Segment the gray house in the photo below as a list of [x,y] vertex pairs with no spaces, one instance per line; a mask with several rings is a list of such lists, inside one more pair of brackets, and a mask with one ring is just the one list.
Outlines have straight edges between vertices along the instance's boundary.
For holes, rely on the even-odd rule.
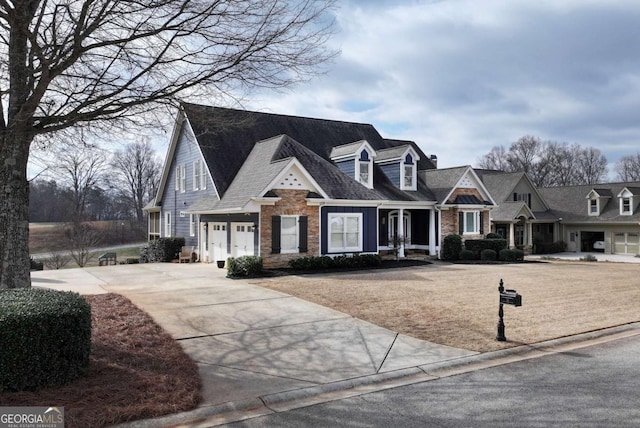
[[[149,239],[167,236],[184,236],[187,244],[196,246],[200,261],[210,262],[243,255],[261,255],[266,267],[285,266],[290,259],[307,255],[331,255],[396,251],[402,258],[408,250],[438,255],[441,242],[441,203],[430,188],[428,181],[437,178],[436,156],[428,156],[412,141],[385,139],[369,124],[262,113],[190,104],[183,104],[178,116],[166,158],[158,194],[146,208],[149,213]],[[467,201],[468,218],[477,222],[467,236],[480,236],[482,228],[477,223],[481,217],[488,222],[488,211],[495,205],[483,185],[477,178],[463,183],[468,193],[470,187],[479,186],[478,197]],[[458,181],[453,180],[449,193],[453,194]],[[476,175],[470,169],[461,175]]]

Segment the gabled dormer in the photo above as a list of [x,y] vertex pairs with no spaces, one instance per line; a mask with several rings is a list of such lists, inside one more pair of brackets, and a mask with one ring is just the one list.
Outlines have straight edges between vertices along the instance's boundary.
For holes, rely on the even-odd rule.
[[608,202],[612,197],[611,191],[608,189],[598,189],[594,188],[588,193],[586,197],[587,201],[587,211],[589,216],[599,216],[602,212]]
[[619,202],[619,209],[620,215],[633,215],[640,199],[640,188],[634,188],[624,187],[617,195]]
[[379,150],[375,161],[381,168],[387,176],[399,189],[407,191],[413,191],[417,190],[417,164],[420,158],[411,145],[407,144],[391,148]]
[[331,152],[330,156],[332,161],[338,166],[340,170],[369,189],[373,189],[373,161],[376,156],[376,152],[366,140],[361,140],[356,142],[334,147]]

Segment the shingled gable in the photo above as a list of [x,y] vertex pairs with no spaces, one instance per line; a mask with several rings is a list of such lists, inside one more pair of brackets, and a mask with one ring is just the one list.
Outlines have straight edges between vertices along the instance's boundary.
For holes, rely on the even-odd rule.
[[456,188],[459,187],[464,179],[468,178],[476,184],[481,195],[485,196],[485,200],[479,202],[486,205],[496,205],[495,201],[473,169],[469,166],[457,167],[424,171],[420,173],[426,184],[432,190],[439,204],[445,204],[449,200]]
[[[196,137],[219,194],[224,195],[257,141],[268,139],[278,135],[287,135],[325,161],[330,161],[331,151],[334,147],[359,141],[366,140],[375,151],[399,145],[397,140],[383,139],[372,125],[366,124],[247,111],[182,103],[182,109]],[[434,168],[433,165],[414,143],[414,148],[421,158],[418,164],[418,170]]]

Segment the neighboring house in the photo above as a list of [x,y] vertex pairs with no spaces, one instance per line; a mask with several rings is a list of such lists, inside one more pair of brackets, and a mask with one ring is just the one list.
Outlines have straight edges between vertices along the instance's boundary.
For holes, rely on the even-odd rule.
[[475,169],[476,172],[494,198],[498,206],[491,211],[491,230],[507,240],[509,248],[519,248],[527,252],[533,252],[535,244],[548,244],[561,240],[558,227],[559,219],[526,174],[522,172],[507,173],[496,171]]
[[498,205],[491,212],[491,230],[507,239],[510,247],[521,248],[528,252],[536,250],[536,246],[547,245],[557,241],[562,241],[566,243],[568,251],[583,252],[599,252],[640,255],[640,182],[612,183],[544,188],[536,188],[524,172],[508,173],[486,170],[475,170]]
[[640,182],[621,182],[539,189],[540,194],[545,198],[555,216],[559,219],[561,239],[567,243],[567,250],[580,252],[599,251],[606,253],[640,255]]
[[463,167],[453,175],[447,170],[436,170],[436,156],[426,156],[414,142],[382,138],[373,125],[254,112],[189,104],[183,104],[176,123],[166,158],[158,194],[146,208],[149,213],[149,239],[170,236],[184,236],[187,244],[197,247],[200,261],[210,262],[243,255],[261,255],[266,267],[285,266],[290,259],[303,256],[396,252],[402,258],[408,250],[439,254],[443,234],[460,230],[467,236],[480,237],[488,225],[489,211],[495,204],[471,167]]

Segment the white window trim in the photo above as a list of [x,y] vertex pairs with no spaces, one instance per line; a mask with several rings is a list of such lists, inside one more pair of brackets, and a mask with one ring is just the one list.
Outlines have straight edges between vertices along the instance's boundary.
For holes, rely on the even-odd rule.
[[[463,214],[463,234],[466,235],[476,235],[480,233],[480,211],[464,211]],[[474,222],[475,230],[471,231],[467,231],[467,214],[470,214],[474,216]]]
[[[281,218],[280,228],[281,240],[281,245],[280,254],[292,254],[299,253],[299,246],[300,234],[299,227],[300,229],[299,220],[299,216],[295,215],[282,215]],[[282,221],[286,218],[295,218],[295,249],[286,249],[282,248],[282,230],[283,232]]]
[[[363,213],[328,213],[327,240],[327,244],[328,252],[330,253],[363,252]],[[343,224],[346,224],[346,218],[358,218],[359,229],[358,238],[358,247],[331,247],[331,224],[332,218],[343,217]],[[346,242],[346,229],[343,229],[343,242]]]
[[207,173],[205,165],[205,162],[202,160],[200,160],[200,190],[206,190],[207,186]]
[[180,177],[180,192],[185,194],[187,185],[186,174],[186,166],[187,165],[184,164],[180,165],[180,172],[181,170]]
[[[620,215],[632,215],[633,213],[633,197],[631,196],[623,196],[621,197],[620,198]],[[625,198],[629,200],[629,210],[624,210],[624,202]]]
[[[600,212],[600,199],[598,198],[590,198],[592,199],[588,199],[588,215],[591,216],[598,216]],[[591,211],[591,207],[592,201],[596,201],[596,212],[593,212]]]
[[[413,190],[413,191],[417,190],[417,170],[416,166],[417,160],[416,162],[415,156],[411,155],[413,160],[413,164],[407,164],[405,163],[407,155],[404,155],[400,163],[400,186],[401,190]],[[406,175],[405,171],[405,167],[411,167],[411,173],[412,177],[411,186],[405,186],[405,179]]]
[[164,216],[165,220],[164,229],[165,232],[164,237],[171,237],[171,213],[170,211],[166,211]]
[[[373,189],[373,161],[372,154],[367,151],[368,155],[368,160],[364,161],[360,160],[361,154],[367,149],[364,149],[358,153],[355,158],[355,179],[369,189]],[[368,181],[364,182],[360,180],[360,167],[362,163],[366,163],[368,166]]]
[[189,220],[190,224],[189,229],[189,233],[191,237],[195,236],[196,215],[194,214],[189,214]]
[[197,160],[193,162],[193,171],[192,175],[193,179],[193,190],[195,191],[199,190],[199,185],[200,179],[199,174],[200,166],[200,162],[201,161]]

